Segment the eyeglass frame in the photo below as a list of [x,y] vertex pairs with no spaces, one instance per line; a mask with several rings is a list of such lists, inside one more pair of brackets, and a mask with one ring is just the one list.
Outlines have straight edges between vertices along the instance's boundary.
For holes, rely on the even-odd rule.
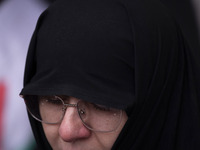
[[[63,119],[65,113],[67,109],[67,107],[75,107],[77,108],[77,112],[81,121],[86,128],[94,132],[98,132],[105,133],[113,132],[113,131],[117,130],[117,129],[120,125],[122,120],[123,112],[124,111],[120,110],[120,116],[118,125],[112,130],[108,131],[102,131],[93,129],[90,127],[85,123],[84,122],[82,119],[82,117],[80,115],[78,108],[78,104],[80,101],[84,101],[83,100],[79,100],[76,104],[68,104],[64,103],[63,99],[60,97],[56,95],[53,96],[55,97],[62,101],[63,107],[64,105],[64,109],[62,109],[63,113],[62,117],[59,122],[55,123],[48,123],[44,121],[39,119],[32,113],[31,112],[28,107],[27,104],[26,107],[28,111],[31,115],[33,118],[42,123],[53,125],[61,123]],[[24,95],[20,95],[21,98],[23,98],[25,103],[26,105],[26,101],[24,98]]]

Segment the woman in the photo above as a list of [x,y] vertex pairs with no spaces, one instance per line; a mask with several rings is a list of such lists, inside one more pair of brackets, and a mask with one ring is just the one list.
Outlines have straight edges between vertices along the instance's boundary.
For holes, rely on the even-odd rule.
[[191,51],[184,40],[178,26],[167,8],[156,0],[124,0],[89,0],[85,1],[75,0],[58,0],[45,11],[40,17],[30,45],[26,64],[24,84],[21,94],[24,98],[29,112],[32,127],[39,149],[46,150],[52,149],[57,150],[146,150],[200,150],[200,109],[199,98],[200,82],[199,78],[200,72],[200,55],[198,51]]

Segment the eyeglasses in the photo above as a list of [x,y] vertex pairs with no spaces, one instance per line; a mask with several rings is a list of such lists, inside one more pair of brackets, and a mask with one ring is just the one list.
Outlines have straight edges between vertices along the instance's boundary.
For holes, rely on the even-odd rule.
[[69,104],[69,98],[65,97],[53,96],[45,96],[25,95],[27,96],[22,96],[24,99],[28,110],[32,117],[41,122],[47,124],[60,124],[67,110],[67,107],[76,107],[77,109],[78,114],[84,125],[90,130],[98,132],[111,132],[117,129],[121,121],[123,111],[118,109],[108,107],[80,100],[75,104]]

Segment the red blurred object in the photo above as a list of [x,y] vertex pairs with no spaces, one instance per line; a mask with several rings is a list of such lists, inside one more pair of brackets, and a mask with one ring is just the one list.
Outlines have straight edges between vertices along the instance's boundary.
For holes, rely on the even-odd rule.
[[3,110],[4,106],[5,96],[6,88],[4,82],[0,82],[0,150],[2,146],[2,132],[3,126],[2,128],[3,120]]

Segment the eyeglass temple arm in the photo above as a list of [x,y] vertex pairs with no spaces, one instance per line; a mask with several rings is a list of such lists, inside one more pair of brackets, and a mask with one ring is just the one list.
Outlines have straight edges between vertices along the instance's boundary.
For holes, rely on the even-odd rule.
[[[64,104],[64,106],[69,107],[77,107],[77,104]],[[24,98],[24,95],[18,95],[22,98]]]

